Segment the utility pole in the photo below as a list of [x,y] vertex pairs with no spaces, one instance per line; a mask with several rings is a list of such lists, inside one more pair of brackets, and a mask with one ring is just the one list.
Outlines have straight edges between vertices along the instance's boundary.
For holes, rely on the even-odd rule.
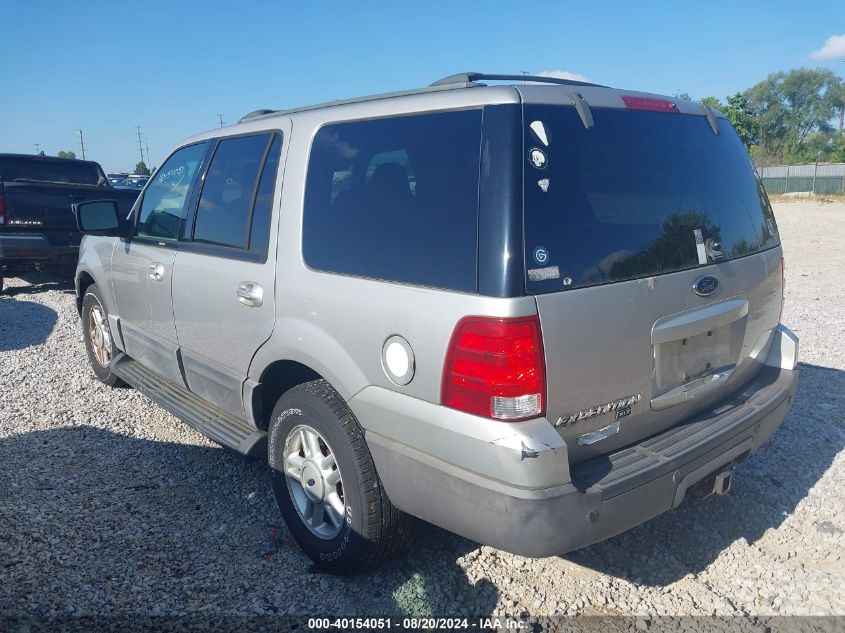
[[36,154],[40,154],[41,148],[40,150],[40,145],[39,143],[35,143],[36,150]]
[[[523,70],[519,72],[523,75],[523,77],[527,76],[529,73],[529,71]],[[522,83],[525,84],[525,79],[523,79]]]
[[82,129],[79,129],[78,131],[81,149],[82,159],[85,160],[85,149],[84,144],[83,133]]
[[218,113],[218,117],[219,127],[223,128],[224,123],[222,116],[223,117],[222,113]]
[[145,164],[147,165],[148,169],[151,169],[150,155],[148,141],[148,139],[145,135],[145,144],[147,160]]
[[146,164],[144,161],[144,153],[141,136],[141,126],[136,124],[136,129],[137,133],[139,150],[142,163]]

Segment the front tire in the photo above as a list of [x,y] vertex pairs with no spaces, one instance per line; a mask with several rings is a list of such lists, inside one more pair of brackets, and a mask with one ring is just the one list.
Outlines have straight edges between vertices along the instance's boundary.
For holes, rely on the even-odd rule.
[[82,304],[82,322],[85,345],[91,367],[98,380],[111,387],[119,385],[123,383],[111,369],[111,360],[116,352],[116,348],[110,330],[108,320],[108,314],[102,300],[102,296],[97,286],[93,284],[86,289]]
[[274,409],[269,431],[268,454],[272,487],[282,514],[294,539],[315,564],[332,573],[346,575],[370,570],[401,552],[410,540],[412,521],[411,517],[392,506],[383,488],[359,424],[339,394],[323,379],[293,387],[280,398]]

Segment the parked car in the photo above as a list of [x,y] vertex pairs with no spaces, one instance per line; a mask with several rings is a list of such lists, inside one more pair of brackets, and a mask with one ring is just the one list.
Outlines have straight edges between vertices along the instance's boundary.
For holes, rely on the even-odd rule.
[[72,209],[73,203],[101,198],[115,199],[127,213],[139,192],[118,192],[110,187],[101,167],[95,162],[34,155],[0,154],[0,291],[2,291],[4,272],[20,272],[45,264],[65,262],[75,263],[81,238]]
[[723,115],[693,102],[563,80],[470,73],[446,78],[425,89],[247,116],[234,126],[194,136],[179,146],[160,167],[125,222],[111,202],[78,204],[83,241],[75,285],[92,371],[108,386],[125,381],[226,448],[269,461],[273,491],[292,535],[317,565],[339,574],[369,569],[399,552],[410,535],[409,515],[420,518],[477,541],[526,556],[556,555],[605,539],[679,505],[690,491],[725,493],[734,467],[772,436],[790,409],[796,384],[797,338],[779,322],[782,308],[782,252],[774,216],[742,143]]
[[129,176],[113,184],[113,187],[120,189],[143,189],[150,178],[147,176]]
[[110,184],[113,186],[128,177],[129,177],[129,174],[122,172],[112,172],[107,174],[107,178]]

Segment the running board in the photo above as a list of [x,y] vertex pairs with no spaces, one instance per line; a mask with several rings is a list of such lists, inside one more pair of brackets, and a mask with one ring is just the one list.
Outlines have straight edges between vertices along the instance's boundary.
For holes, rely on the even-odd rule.
[[122,380],[193,428],[219,444],[245,457],[263,457],[266,453],[266,433],[251,426],[245,421],[237,418],[211,405],[185,389],[165,379],[124,354],[120,354],[112,362],[112,369]]

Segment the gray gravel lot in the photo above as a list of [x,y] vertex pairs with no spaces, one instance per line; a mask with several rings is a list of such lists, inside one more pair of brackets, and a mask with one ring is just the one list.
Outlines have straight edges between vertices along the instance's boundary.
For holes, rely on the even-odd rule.
[[738,467],[731,495],[690,503],[618,537],[566,556],[532,561],[479,545],[421,523],[412,550],[399,560],[367,577],[337,578],[320,573],[296,547],[281,520],[261,464],[240,461],[130,389],[111,390],[96,382],[87,364],[71,284],[51,284],[44,275],[7,280],[8,292],[0,298],[0,614],[42,617],[90,614],[145,616],[195,614],[479,614],[527,612],[531,614],[845,614],[845,298],[844,203],[793,202],[776,205],[787,261],[787,298],[784,319],[801,337],[801,379],[794,409],[779,432],[760,452]]

